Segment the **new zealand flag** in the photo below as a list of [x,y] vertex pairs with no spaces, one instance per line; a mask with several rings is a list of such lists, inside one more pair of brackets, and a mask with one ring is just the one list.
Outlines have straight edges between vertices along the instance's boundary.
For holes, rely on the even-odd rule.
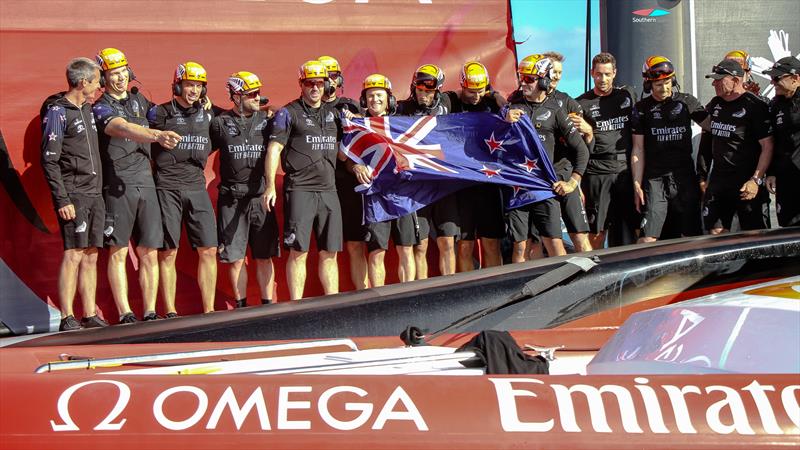
[[449,194],[476,183],[491,183],[506,186],[506,207],[510,209],[553,197],[552,186],[556,179],[555,171],[529,119],[524,115],[518,123],[510,124],[497,115],[488,113],[462,113],[439,116],[397,116],[344,120],[341,150],[354,162],[368,166],[374,180],[370,186],[359,186],[356,190],[364,193],[366,222],[378,222],[400,217],[424,207]]

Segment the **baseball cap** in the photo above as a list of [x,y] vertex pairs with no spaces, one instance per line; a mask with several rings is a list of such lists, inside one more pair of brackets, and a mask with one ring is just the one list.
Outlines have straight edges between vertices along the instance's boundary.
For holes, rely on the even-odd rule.
[[712,67],[712,73],[705,76],[705,78],[721,79],[728,75],[742,78],[744,75],[744,70],[741,65],[736,60],[726,59],[721,61],[716,65]]
[[777,61],[771,68],[764,71],[763,73],[768,76],[778,76],[790,74],[792,75],[796,74],[800,74],[800,61],[798,58],[791,56],[787,56]]

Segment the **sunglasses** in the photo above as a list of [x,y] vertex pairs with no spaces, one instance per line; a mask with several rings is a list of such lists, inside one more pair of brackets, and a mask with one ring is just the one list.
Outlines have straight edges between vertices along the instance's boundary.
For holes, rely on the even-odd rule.
[[736,77],[740,76],[732,72],[729,69],[716,65],[712,67],[712,72],[718,74],[723,74],[732,76]]
[[773,83],[775,83],[779,82],[782,79],[788,76],[790,76],[790,74],[782,74],[784,75],[772,76],[771,79]]
[[436,90],[437,88],[437,80],[427,79],[423,79],[425,80],[416,80],[415,85],[415,87],[420,89],[427,90]]
[[256,90],[248,93],[242,93],[238,94],[242,97],[249,98],[257,98],[260,94],[260,90]]
[[520,82],[523,84],[532,84],[536,83],[537,79],[535,76],[529,75],[521,75],[520,78]]
[[646,74],[647,78],[652,80],[670,76],[674,73],[674,69],[673,65],[669,62],[664,61],[648,69]]
[[321,88],[325,85],[324,81],[320,80],[304,80],[303,82],[303,86],[307,88],[317,87]]

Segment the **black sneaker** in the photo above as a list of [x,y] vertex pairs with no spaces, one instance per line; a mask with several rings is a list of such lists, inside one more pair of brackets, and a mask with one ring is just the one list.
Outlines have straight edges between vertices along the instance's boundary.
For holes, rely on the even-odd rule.
[[175,312],[168,312],[165,317],[168,319],[176,318],[180,316]]
[[240,300],[236,300],[235,305],[236,308],[242,308],[247,306],[247,300],[245,299],[238,299]]
[[81,329],[81,325],[78,321],[72,314],[68,316],[63,318],[60,322],[59,331],[72,331]]
[[119,319],[119,324],[127,324],[134,323],[138,322],[138,321],[134,313],[130,312],[123,314]]
[[84,317],[81,321],[81,326],[84,328],[96,328],[107,327],[109,324],[98,316],[98,315],[94,315],[89,317]]
[[153,321],[161,319],[163,319],[162,317],[158,316],[155,312],[151,312],[143,317],[143,321]]

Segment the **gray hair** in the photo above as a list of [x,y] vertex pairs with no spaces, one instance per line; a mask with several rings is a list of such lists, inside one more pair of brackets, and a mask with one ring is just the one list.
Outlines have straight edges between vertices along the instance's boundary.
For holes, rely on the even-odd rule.
[[70,88],[78,86],[81,80],[86,80],[89,82],[93,81],[95,76],[95,70],[99,70],[101,68],[92,60],[85,57],[79,57],[71,60],[67,66],[66,71],[66,77]]

